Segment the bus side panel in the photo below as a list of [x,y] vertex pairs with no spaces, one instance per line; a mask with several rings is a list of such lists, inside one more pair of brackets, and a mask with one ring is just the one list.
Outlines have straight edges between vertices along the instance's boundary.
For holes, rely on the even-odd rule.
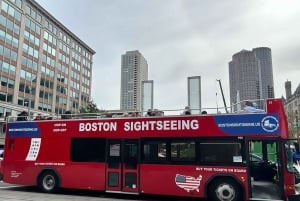
[[35,167],[35,166],[28,162],[21,161],[17,161],[13,163],[11,163],[5,162],[5,166],[3,174],[3,181],[7,183],[23,185],[36,185],[36,177],[35,177],[41,169],[39,167]]
[[23,138],[13,137],[8,139],[10,140],[6,140],[5,149],[5,156],[2,162],[3,168],[2,166],[3,172],[3,181],[8,183],[26,185],[34,185],[36,184],[36,180],[31,176],[36,174],[39,170],[39,168],[38,167],[34,167],[34,161],[25,161],[26,156],[27,156],[31,141],[31,139],[29,138]]
[[93,190],[104,190],[105,186],[105,163],[70,163],[65,167],[61,169],[61,187],[68,188],[86,189]]
[[[69,188],[85,189],[96,190],[104,190],[105,186],[105,163],[71,164],[66,164],[61,167],[49,165],[35,165],[34,162],[24,162],[20,162],[8,163],[5,164],[4,175],[3,181],[9,183],[23,185],[37,185],[37,179],[39,174],[45,169],[50,170],[54,170],[58,175],[60,179],[60,187]],[[52,164],[49,162],[44,162],[42,163],[36,163],[39,164]]]
[[187,196],[203,197],[204,193],[203,188],[204,186],[202,182],[202,174],[198,171],[196,171],[196,167],[192,165],[164,165],[156,164],[141,164],[140,173],[140,190],[142,193],[153,194]]
[[140,175],[140,189],[141,193],[150,194],[156,194],[180,196],[201,197],[206,197],[206,183],[217,177],[231,177],[237,181],[244,189],[246,199],[250,194],[247,191],[248,187],[246,167],[219,167],[215,166],[211,167],[207,166],[179,165],[170,165],[148,164],[141,164]]

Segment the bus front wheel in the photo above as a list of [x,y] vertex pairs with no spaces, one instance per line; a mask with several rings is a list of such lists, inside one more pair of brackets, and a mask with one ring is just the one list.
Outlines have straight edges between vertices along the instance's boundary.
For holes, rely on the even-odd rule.
[[52,171],[49,170],[44,172],[39,176],[38,181],[38,187],[44,192],[48,193],[52,193],[56,191],[59,185],[58,176]]
[[242,193],[239,185],[234,180],[226,178],[221,178],[223,179],[218,179],[209,185],[208,194],[209,200],[212,201],[239,201],[243,200],[242,197]]

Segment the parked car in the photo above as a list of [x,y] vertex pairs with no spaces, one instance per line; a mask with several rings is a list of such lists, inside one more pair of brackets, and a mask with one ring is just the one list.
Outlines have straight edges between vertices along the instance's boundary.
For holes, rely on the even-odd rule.
[[[251,178],[252,176],[254,180],[259,180],[274,181],[274,177],[276,176],[277,172],[277,165],[275,162],[269,161],[264,161],[261,156],[259,156],[255,154],[250,154],[250,159],[251,163],[250,168],[250,172]],[[296,184],[300,183],[300,174],[298,170],[295,166],[297,165],[295,163],[293,167],[295,178],[295,182]]]
[[251,161],[250,168],[250,172],[251,178],[252,176],[254,180],[259,180],[274,181],[274,178],[277,172],[277,164],[271,161],[265,161],[259,156],[255,154],[250,154],[250,163]]

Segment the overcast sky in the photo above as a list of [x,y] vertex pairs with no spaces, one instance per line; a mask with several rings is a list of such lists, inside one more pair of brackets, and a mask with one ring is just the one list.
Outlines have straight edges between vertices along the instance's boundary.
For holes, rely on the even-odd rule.
[[228,62],[232,60],[232,55],[244,49],[249,50],[256,47],[270,47],[272,51],[273,72],[276,97],[285,96],[284,81],[291,80],[293,93],[300,82],[300,1],[296,0],[283,1],[279,0],[251,0],[246,1],[236,0],[144,0],[37,0],[37,2],[78,37],[96,51],[93,60],[92,98],[99,108],[106,109],[120,109],[120,99],[121,55],[130,50],[139,50],[144,56],[148,63],[149,80],[154,80],[154,107],[160,109],[180,109],[187,105],[187,76],[201,76],[202,82],[202,107],[210,107],[223,106],[220,90],[216,79],[221,79],[228,106],[229,104],[229,83]]

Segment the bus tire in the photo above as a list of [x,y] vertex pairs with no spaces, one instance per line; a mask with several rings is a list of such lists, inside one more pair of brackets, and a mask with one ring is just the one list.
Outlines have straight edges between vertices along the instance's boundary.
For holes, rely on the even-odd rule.
[[221,178],[214,181],[209,185],[208,190],[208,200],[213,201],[242,201],[243,199],[243,194],[239,184],[237,182],[230,178]]
[[38,178],[38,186],[41,191],[48,193],[52,193],[56,191],[58,189],[59,185],[59,179],[57,175],[54,171],[49,170],[45,170]]

